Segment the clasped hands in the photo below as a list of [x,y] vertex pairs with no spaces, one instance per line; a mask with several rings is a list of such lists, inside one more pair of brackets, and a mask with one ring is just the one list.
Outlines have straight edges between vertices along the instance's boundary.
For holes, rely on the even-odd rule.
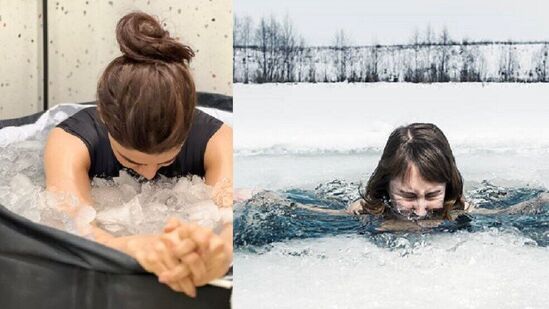
[[144,269],[158,276],[159,281],[167,285],[175,291],[182,292],[191,297],[196,297],[196,288],[222,276],[228,271],[232,261],[232,244],[226,244],[222,238],[214,233],[209,229],[193,224],[186,224],[172,217],[167,223],[161,235],[144,236],[130,241],[128,245],[128,249]]

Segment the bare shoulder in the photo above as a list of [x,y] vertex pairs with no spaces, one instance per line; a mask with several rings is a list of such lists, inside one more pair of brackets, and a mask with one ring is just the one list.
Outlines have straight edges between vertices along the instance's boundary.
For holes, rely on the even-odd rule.
[[67,132],[60,128],[53,128],[48,137],[44,153],[44,164],[47,183],[50,183],[51,177],[66,176],[75,172],[87,172],[89,170],[91,163],[89,152],[87,147],[81,139]]
[[204,156],[204,166],[206,173],[206,183],[212,185],[225,178],[232,180],[232,176],[233,172],[232,168],[233,162],[233,132],[232,128],[224,124],[220,128],[210,139],[207,144]]
[[230,145],[232,149],[233,130],[229,125],[223,124],[220,128],[210,139],[208,143],[208,148],[210,145],[214,146],[218,145],[226,146]]
[[209,160],[210,161],[216,161],[223,157],[232,157],[233,151],[233,132],[232,128],[224,124],[220,128],[210,139],[207,144],[205,152],[205,160],[207,164]]
[[69,159],[70,161],[74,161],[89,168],[90,162],[90,155],[87,147],[81,139],[76,136],[69,133],[60,128],[55,128],[51,130],[47,140],[45,151],[45,160],[51,159],[52,160],[58,160],[61,158]]

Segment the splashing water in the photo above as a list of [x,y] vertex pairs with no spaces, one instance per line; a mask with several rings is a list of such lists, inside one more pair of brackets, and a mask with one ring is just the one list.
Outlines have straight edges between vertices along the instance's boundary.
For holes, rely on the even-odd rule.
[[[270,243],[293,239],[320,237],[330,235],[362,233],[374,237],[378,234],[379,220],[365,216],[360,218],[348,215],[336,216],[310,210],[296,206],[297,204],[310,205],[320,209],[335,209],[344,210],[350,202],[359,198],[359,184],[339,180],[335,180],[316,186],[315,190],[291,189],[280,192],[263,191],[256,194],[248,200],[235,206],[235,245],[241,247],[268,245]],[[494,227],[503,230],[517,230],[540,246],[549,246],[549,201],[543,200],[519,211],[509,212],[511,206],[524,201],[529,201],[545,194],[543,188],[533,187],[510,188],[494,185],[486,181],[476,186],[465,194],[468,200],[479,208],[494,210],[499,208],[500,212],[472,214],[472,220],[465,222],[446,222],[429,231],[454,231],[464,228],[472,232]]]
[[[472,214],[470,223],[445,222],[439,227],[416,232],[380,232],[376,230],[380,222],[375,220],[364,220],[351,216],[335,216],[296,207],[297,203],[328,209],[343,209],[358,196],[358,184],[337,180],[317,185],[314,190],[290,189],[277,192],[259,192],[250,199],[235,206],[235,232],[236,262],[240,270],[234,274],[239,283],[234,296],[235,307],[250,308],[269,299],[277,299],[276,306],[263,302],[265,308],[316,308],[320,307],[341,308],[434,308],[443,306],[447,308],[544,308],[549,300],[546,284],[549,279],[549,273],[546,266],[549,262],[549,203],[539,204],[536,212],[483,214]],[[467,193],[467,199],[487,209],[508,209],[511,205],[540,196],[544,188],[496,186],[488,181],[473,185]]]

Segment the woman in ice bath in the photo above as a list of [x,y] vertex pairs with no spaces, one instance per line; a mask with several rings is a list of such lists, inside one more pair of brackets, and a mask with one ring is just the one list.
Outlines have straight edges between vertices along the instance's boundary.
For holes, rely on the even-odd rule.
[[[94,177],[117,177],[121,168],[149,180],[160,174],[170,177],[192,174],[204,177],[206,183],[213,186],[224,180],[232,181],[232,129],[217,119],[195,109],[196,96],[194,83],[188,64],[194,54],[191,48],[180,43],[170,36],[153,17],[141,12],[133,12],[120,19],[116,29],[117,39],[123,55],[116,58],[107,66],[98,83],[97,92],[97,107],[86,108],[60,124],[50,132],[46,147],[44,159],[47,189],[52,191],[73,193],[82,203],[93,205],[89,180]],[[136,258],[145,269],[156,274],[173,289],[194,296],[195,288],[225,274],[232,260],[232,225],[228,224],[219,236],[206,229],[172,220],[161,235],[138,235],[127,237],[114,237],[98,227],[93,227],[93,235],[98,242],[126,253]],[[229,202],[217,202],[223,206],[231,206]]]
[[511,213],[516,213],[533,210],[549,200],[549,194],[543,192],[538,198],[503,209],[476,209],[470,204],[465,201],[463,193],[463,181],[457,166],[450,146],[444,134],[436,125],[427,123],[415,123],[410,125],[397,128],[391,134],[387,142],[378,165],[369,179],[365,189],[361,194],[361,198],[353,203],[344,211],[317,208],[306,205],[297,205],[300,207],[332,214],[348,214],[378,216],[384,219],[380,230],[415,229],[438,226],[444,220],[454,220],[463,214],[472,212],[484,214]]

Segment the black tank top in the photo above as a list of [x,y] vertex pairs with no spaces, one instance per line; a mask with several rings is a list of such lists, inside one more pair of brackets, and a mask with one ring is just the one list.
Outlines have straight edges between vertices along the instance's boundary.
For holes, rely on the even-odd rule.
[[[90,179],[94,177],[107,178],[118,177],[120,170],[125,170],[134,176],[139,176],[136,172],[121,165],[116,158],[111,147],[108,137],[108,132],[105,126],[99,119],[96,108],[96,107],[85,108],[59,124],[57,127],[61,128],[67,132],[80,138],[88,148],[90,156],[91,164],[89,172],[88,172]],[[205,173],[204,164],[204,156],[207,144],[209,140],[213,135],[222,126],[223,122],[195,108],[193,120],[188,137],[176,159],[171,165],[160,168],[157,173],[169,177],[173,177],[186,176],[190,174],[204,177]]]

